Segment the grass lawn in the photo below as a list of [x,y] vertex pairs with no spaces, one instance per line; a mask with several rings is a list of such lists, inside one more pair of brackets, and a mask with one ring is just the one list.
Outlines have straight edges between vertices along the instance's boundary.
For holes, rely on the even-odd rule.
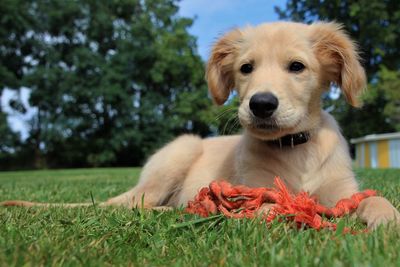
[[[400,266],[400,233],[397,229],[381,228],[371,233],[355,235],[337,235],[333,232],[309,230],[300,231],[283,224],[275,223],[269,227],[257,220],[241,220],[227,219],[220,217],[200,222],[196,216],[184,214],[180,211],[170,212],[155,212],[107,208],[103,209],[92,207],[71,209],[11,208],[0,208],[0,266],[44,265],[87,266],[109,265],[126,266],[268,266]],[[49,171],[0,172],[0,201],[8,199],[19,199],[50,202],[91,202],[91,193],[97,203],[122,192],[135,184],[140,169],[84,169]],[[357,174],[363,188],[372,188],[378,190],[400,208],[400,170],[358,170]],[[344,218],[345,224],[360,229],[365,227],[355,219]]]

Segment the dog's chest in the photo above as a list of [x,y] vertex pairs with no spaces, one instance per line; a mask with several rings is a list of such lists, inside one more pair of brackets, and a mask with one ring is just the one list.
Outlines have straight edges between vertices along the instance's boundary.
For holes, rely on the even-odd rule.
[[318,170],[321,166],[321,159],[319,159],[317,153],[311,149],[306,149],[300,146],[293,148],[287,148],[280,150],[273,149],[264,151],[264,153],[255,153],[253,152],[251,156],[247,155],[244,157],[239,158],[237,170],[238,183],[244,184],[249,186],[258,187],[269,187],[273,186],[274,177],[278,176],[282,178],[290,189],[294,192],[304,191],[312,193],[320,186],[323,177],[319,177]]

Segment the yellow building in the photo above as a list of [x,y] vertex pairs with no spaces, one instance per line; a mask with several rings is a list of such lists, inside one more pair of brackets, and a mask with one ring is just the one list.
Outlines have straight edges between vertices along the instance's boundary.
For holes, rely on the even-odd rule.
[[400,132],[395,133],[379,134],[368,135],[360,138],[351,139],[350,143],[355,144],[356,152],[356,163],[358,167],[377,168],[400,168]]

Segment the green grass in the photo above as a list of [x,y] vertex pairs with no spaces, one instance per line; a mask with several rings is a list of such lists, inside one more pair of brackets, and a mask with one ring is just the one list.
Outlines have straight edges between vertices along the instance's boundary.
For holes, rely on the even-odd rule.
[[[220,266],[224,265],[237,266],[400,266],[400,233],[397,229],[383,227],[372,233],[355,235],[340,235],[326,230],[322,231],[308,230],[299,231],[285,224],[275,223],[268,227],[258,220],[238,220],[216,217],[202,222],[195,216],[185,214],[181,211],[163,212],[116,209],[103,209],[92,207],[68,209],[51,208],[47,209],[0,208],[0,266],[55,266],[97,266],[101,265],[126,266]],[[58,202],[90,202],[92,194],[97,203],[126,190],[136,182],[140,169],[86,169],[51,171],[0,172],[0,201],[8,199],[17,199]],[[358,170],[357,174],[363,187],[377,189],[394,203],[396,207],[400,208],[400,170]],[[355,219],[344,218],[345,225],[360,229],[365,227]]]

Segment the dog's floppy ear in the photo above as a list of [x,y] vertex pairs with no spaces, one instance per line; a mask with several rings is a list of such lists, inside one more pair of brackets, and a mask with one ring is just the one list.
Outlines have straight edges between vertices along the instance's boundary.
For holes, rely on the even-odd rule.
[[366,77],[365,72],[360,63],[360,59],[357,50],[356,45],[350,39],[344,31],[342,25],[335,23],[328,23],[320,22],[311,25],[311,37],[313,48],[322,66],[323,72],[327,74],[329,81],[336,83],[342,90],[348,102],[354,106],[360,106],[361,104],[358,97],[366,86]]
[[231,91],[235,86],[233,70],[234,60],[242,34],[238,28],[229,32],[220,38],[213,47],[207,66],[206,75],[206,80],[207,80],[210,93],[215,103],[219,105],[223,104],[227,99]]

